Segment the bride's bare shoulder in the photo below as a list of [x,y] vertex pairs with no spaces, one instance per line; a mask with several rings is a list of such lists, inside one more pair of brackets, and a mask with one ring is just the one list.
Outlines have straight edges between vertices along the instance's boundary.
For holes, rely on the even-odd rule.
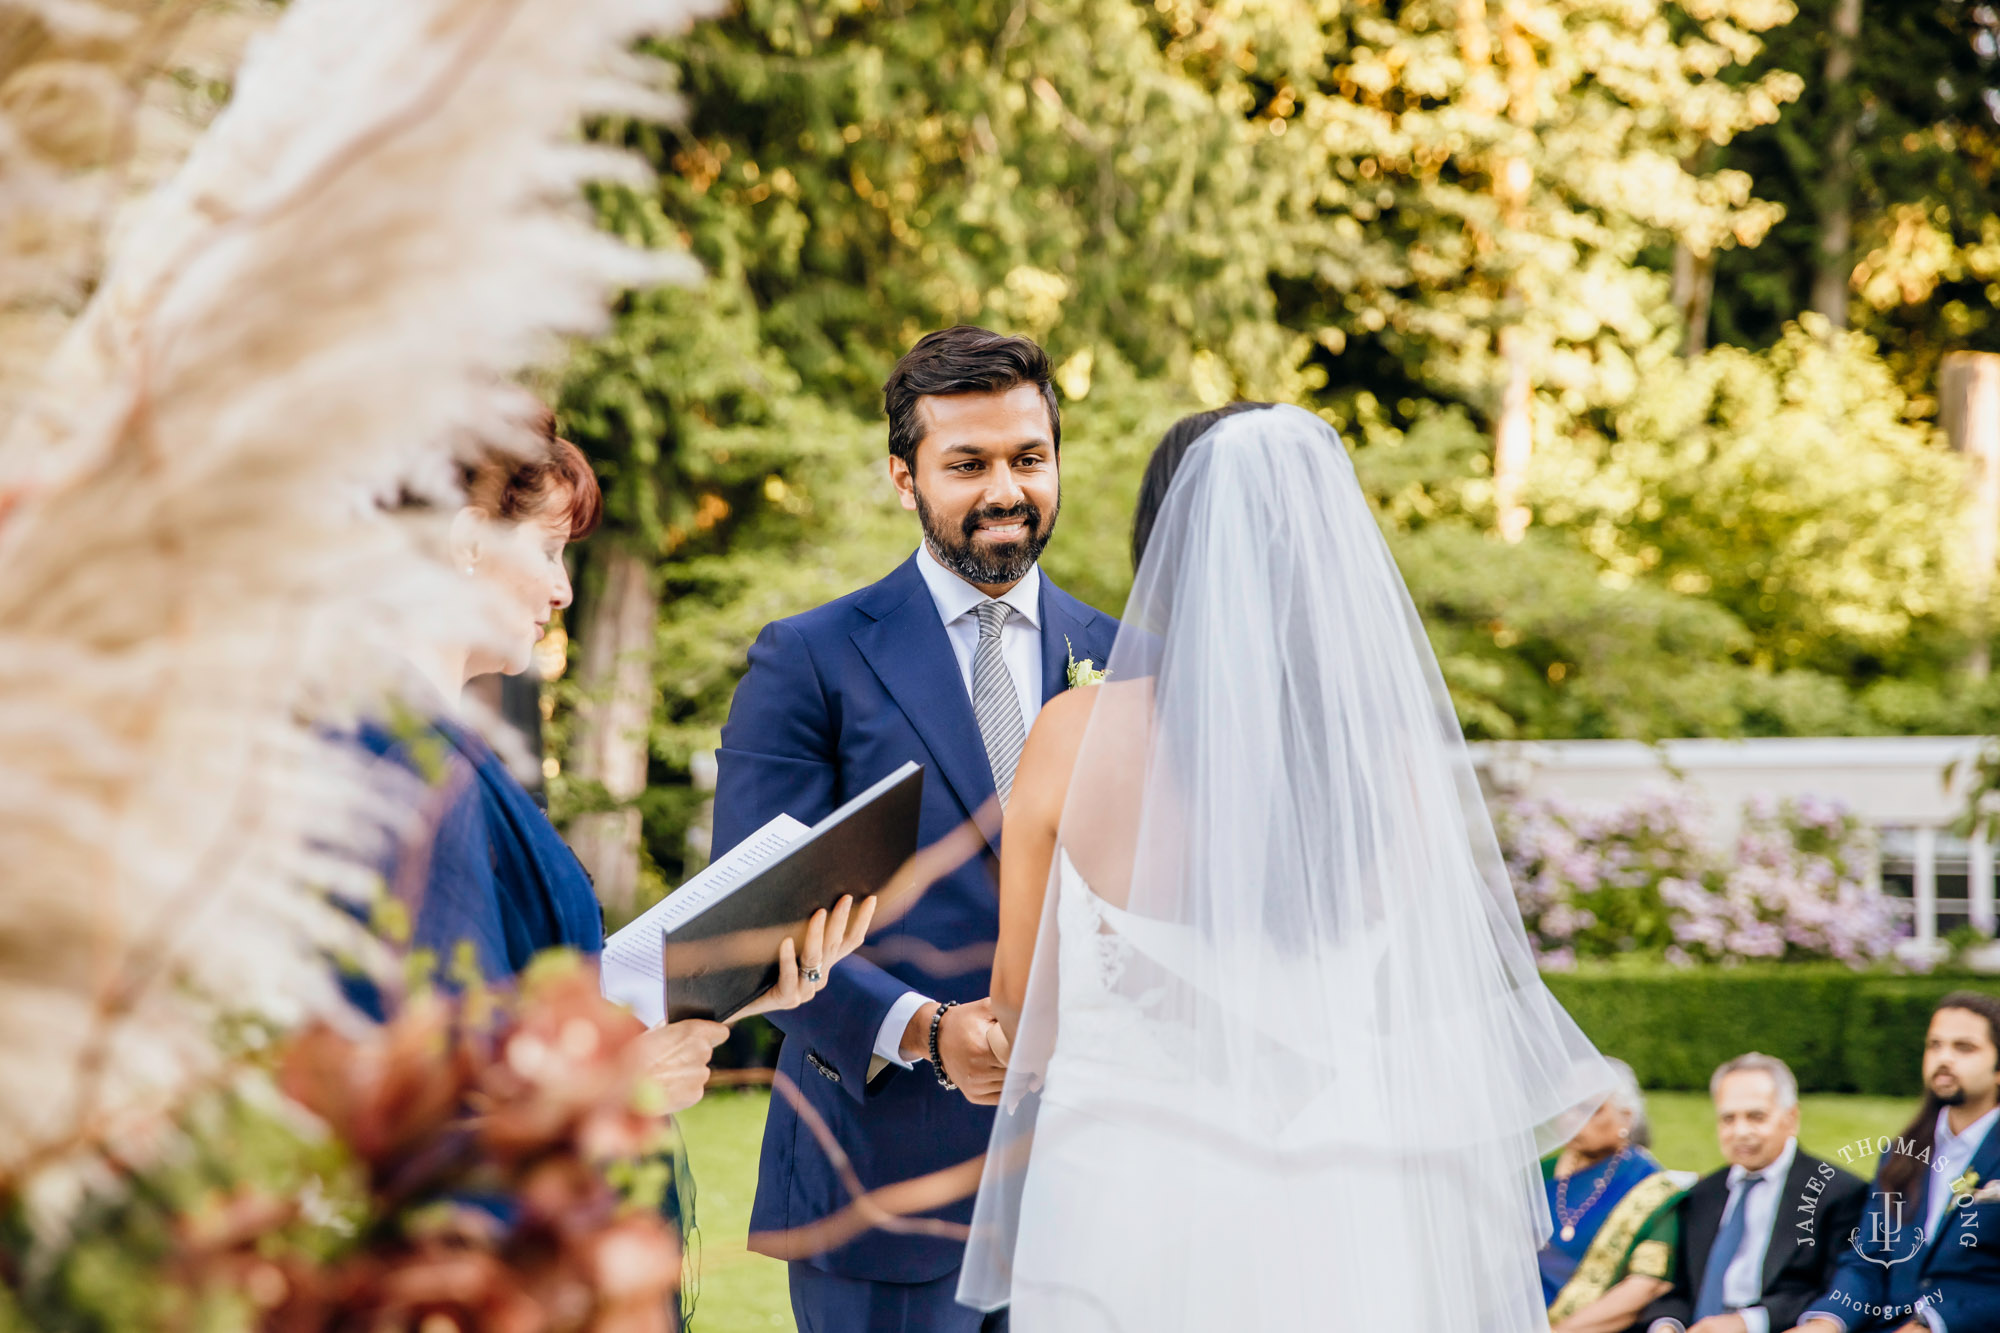
[[1063,690],[1048,701],[1037,718],[1038,725],[1045,720],[1053,726],[1064,727],[1078,725],[1087,720],[1103,685],[1091,684]]
[[1046,703],[1036,720],[1037,728],[1047,725],[1053,732],[1080,732],[1100,706],[1118,712],[1139,698],[1150,703],[1151,683],[1149,679],[1141,681],[1104,681],[1067,689],[1057,694]]
[[1050,699],[1039,714],[1029,737],[1030,748],[1073,759],[1093,718],[1101,713],[1108,720],[1127,715],[1142,716],[1151,708],[1152,680],[1108,681],[1068,689]]

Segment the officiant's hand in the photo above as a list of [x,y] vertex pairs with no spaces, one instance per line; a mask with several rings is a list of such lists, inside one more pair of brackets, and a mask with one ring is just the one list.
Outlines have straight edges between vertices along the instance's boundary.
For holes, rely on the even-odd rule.
[[750,1016],[795,1008],[811,1000],[823,987],[834,965],[856,950],[863,943],[871,926],[877,900],[871,895],[857,907],[850,895],[838,900],[831,913],[821,908],[808,922],[803,949],[797,949],[788,935],[778,948],[778,983],[733,1017],[732,1022]]
[[[977,1105],[997,1105],[1005,1082],[1006,1066],[989,1037],[989,1030],[996,1025],[990,997],[974,1002],[956,1005],[945,1013],[938,1029],[938,1051],[946,1075],[970,1101]],[[939,1006],[934,1003],[923,1006],[913,1018],[903,1040],[907,1059],[927,1058],[929,1026]],[[913,1050],[911,1034],[917,1034],[917,1046]]]
[[703,1096],[710,1074],[710,1062],[713,1050],[729,1037],[729,1027],[720,1023],[696,1018],[662,1024],[648,1031],[642,1039],[646,1044],[646,1074],[659,1084],[666,1097],[668,1112],[679,1112],[696,1104]]

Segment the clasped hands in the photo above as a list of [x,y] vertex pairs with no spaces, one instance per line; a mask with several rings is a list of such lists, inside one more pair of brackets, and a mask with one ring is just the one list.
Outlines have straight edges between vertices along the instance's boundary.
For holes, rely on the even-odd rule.
[[[975,1105],[998,1105],[1006,1075],[1009,1045],[995,1015],[990,997],[950,1007],[938,1022],[937,1051],[943,1074]],[[904,1059],[911,1062],[930,1058],[930,1030],[940,1006],[935,1001],[920,1007],[905,1030],[900,1047]]]
[[[823,988],[832,968],[861,945],[870,929],[877,901],[871,896],[856,906],[851,896],[841,898],[831,911],[822,908],[808,921],[803,947],[796,946],[789,935],[781,941],[777,953],[779,981],[731,1020],[794,1008],[811,1000]],[[726,1023],[695,1019],[660,1024],[646,1033],[646,1072],[664,1091],[669,1112],[684,1110],[700,1101],[709,1080],[712,1051],[730,1036]]]

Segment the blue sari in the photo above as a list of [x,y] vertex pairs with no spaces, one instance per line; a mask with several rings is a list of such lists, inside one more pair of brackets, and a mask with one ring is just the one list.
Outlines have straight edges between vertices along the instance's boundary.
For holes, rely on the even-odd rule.
[[[1644,1149],[1635,1146],[1605,1161],[1581,1169],[1569,1177],[1563,1191],[1566,1211],[1559,1214],[1555,1155],[1543,1160],[1542,1169],[1551,1213],[1557,1216],[1556,1229],[1537,1257],[1552,1324],[1590,1305],[1627,1276],[1635,1274],[1669,1280],[1677,1235],[1677,1217],[1673,1206],[1685,1192],[1681,1183]],[[1570,1239],[1563,1238],[1562,1227],[1566,1218],[1574,1229]]]

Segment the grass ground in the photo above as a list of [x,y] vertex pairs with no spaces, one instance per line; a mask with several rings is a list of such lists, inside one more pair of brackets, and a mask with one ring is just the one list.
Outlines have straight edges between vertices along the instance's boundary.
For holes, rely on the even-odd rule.
[[745,1246],[757,1171],[758,1154],[770,1096],[762,1089],[712,1091],[701,1103],[678,1117],[696,1182],[697,1250],[694,1255],[697,1286],[696,1303],[689,1333],[765,1333],[766,1329],[794,1333],[783,1263],[748,1252]]
[[[719,1091],[680,1118],[697,1181],[699,1289],[692,1333],[759,1333],[793,1329],[782,1264],[744,1249],[760,1142],[769,1096],[761,1090]],[[1856,1151],[1844,1159],[1840,1149],[1901,1129],[1914,1107],[1903,1099],[1821,1095],[1802,1098],[1802,1147],[1864,1175],[1872,1171],[1873,1161]],[[1655,1154],[1668,1166],[1705,1173],[1721,1165],[1706,1094],[1658,1092],[1648,1095]]]

